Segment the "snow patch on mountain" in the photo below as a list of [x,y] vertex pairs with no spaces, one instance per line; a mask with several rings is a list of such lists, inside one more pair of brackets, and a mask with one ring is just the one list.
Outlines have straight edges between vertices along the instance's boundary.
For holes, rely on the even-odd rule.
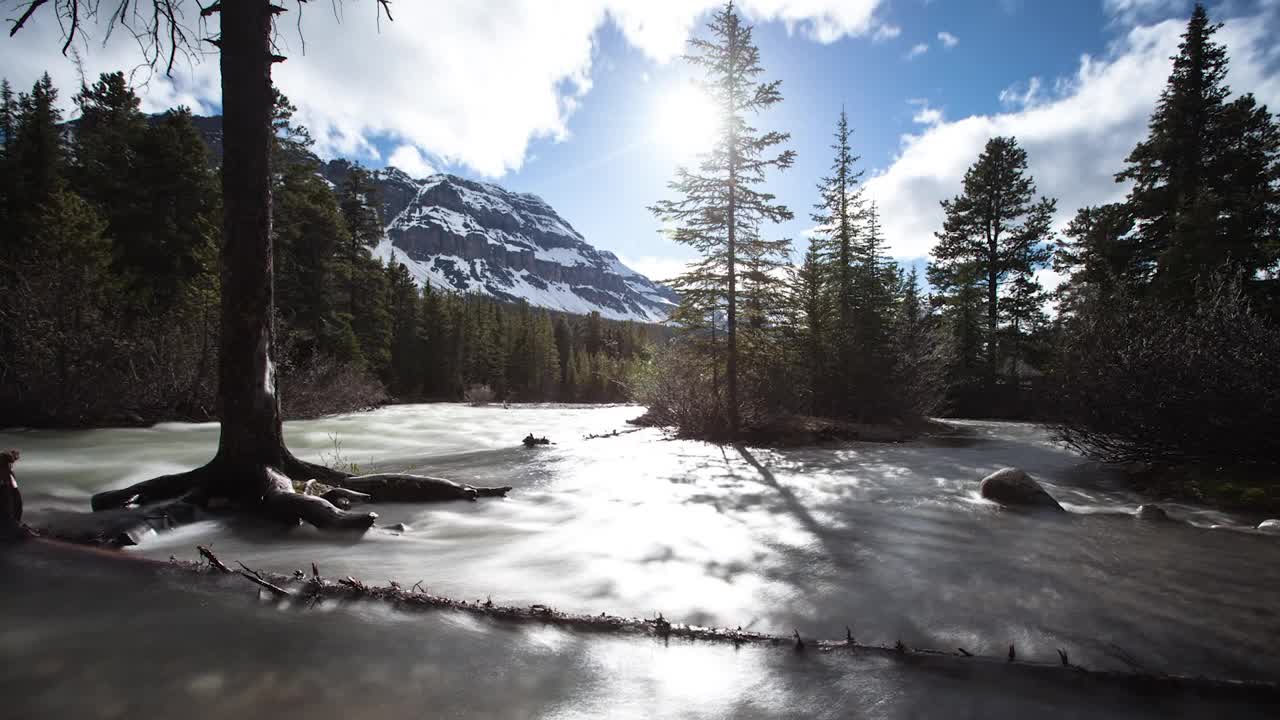
[[403,263],[419,284],[457,292],[486,294],[504,300],[578,314],[597,312],[610,319],[658,322],[665,320],[677,301],[675,293],[622,264],[613,253],[595,249],[542,199],[528,193],[513,193],[498,186],[440,173],[418,181],[393,167],[378,173],[378,181],[388,186],[384,195],[384,217],[391,217],[373,254],[387,262]]

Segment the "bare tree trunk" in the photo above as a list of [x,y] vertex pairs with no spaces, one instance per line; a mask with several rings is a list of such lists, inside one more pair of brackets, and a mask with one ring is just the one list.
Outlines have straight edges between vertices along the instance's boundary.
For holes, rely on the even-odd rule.
[[735,204],[733,181],[733,171],[731,168],[731,182],[729,194],[728,261],[728,302],[726,324],[727,346],[727,368],[728,419],[730,437],[736,440],[739,427],[736,315],[736,259]]
[[[736,127],[730,119],[730,132],[728,168],[729,175],[727,223],[727,271],[728,281],[726,330],[727,350],[727,383],[729,432],[731,440],[737,440],[739,425],[736,315],[736,200],[737,164]],[[737,112],[736,81],[731,70],[729,74],[731,84],[728,90],[729,118]],[[728,39],[731,69],[736,62],[737,56],[736,40],[737,36],[735,31]]]
[[[221,434],[215,463],[223,465],[228,477],[257,482],[260,473],[247,472],[255,466],[281,466],[285,452],[272,353],[274,342],[270,166],[272,96],[270,74],[272,59],[269,44],[272,14],[266,0],[221,4],[221,64],[225,153],[222,171],[224,218],[222,258],[222,333],[219,358],[219,411]],[[266,488],[242,488],[259,494]]]
[[999,272],[998,231],[994,232],[988,230],[989,239],[988,243],[989,249],[987,286],[988,304],[988,366],[987,370],[988,396],[995,391],[996,381],[998,374],[998,343],[997,339],[998,321],[998,288]]

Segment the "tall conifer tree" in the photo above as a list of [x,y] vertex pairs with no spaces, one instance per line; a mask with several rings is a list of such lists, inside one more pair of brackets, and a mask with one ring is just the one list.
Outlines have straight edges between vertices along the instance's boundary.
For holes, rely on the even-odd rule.
[[[928,272],[930,282],[947,296],[959,311],[957,331],[962,362],[969,363],[978,359],[969,355],[980,351],[985,369],[983,383],[987,392],[994,391],[1002,360],[999,347],[1002,289],[1015,281],[1034,285],[1034,272],[1045,265],[1051,255],[1052,221],[1057,201],[1043,197],[1037,199],[1035,182],[1027,172],[1027,155],[1012,137],[997,137],[989,140],[976,162],[966,172],[961,195],[942,202],[945,218]],[[980,305],[986,321],[979,337],[974,337],[973,313]]]
[[744,257],[761,258],[769,254],[758,246],[762,237],[755,231],[762,223],[789,220],[794,215],[770,193],[759,189],[767,170],[788,168],[793,162],[795,152],[775,150],[790,137],[787,133],[759,130],[750,124],[750,117],[781,101],[780,81],[761,82],[758,78],[764,72],[750,26],[744,24],[731,3],[715,13],[709,25],[710,39],[692,39],[686,60],[706,73],[706,86],[720,112],[718,138],[695,169],[679,168],[669,187],[682,198],[658,202],[652,209],[658,217],[676,226],[671,235],[676,241],[692,246],[704,256],[698,268],[676,279],[677,289],[711,294],[724,305],[725,317],[726,418],[729,435],[736,435],[739,427],[738,354],[737,338],[739,266]]

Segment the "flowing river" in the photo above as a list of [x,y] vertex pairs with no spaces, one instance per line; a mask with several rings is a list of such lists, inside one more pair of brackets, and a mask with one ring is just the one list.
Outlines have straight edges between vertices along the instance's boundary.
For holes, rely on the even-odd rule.
[[[674,621],[837,639],[849,625],[860,641],[1004,655],[1012,642],[1021,658],[1056,662],[1059,647],[1083,666],[1253,680],[1280,678],[1280,539],[1250,530],[1261,519],[1166,503],[1172,523],[1143,522],[1133,516],[1140,501],[1115,476],[1052,442],[1043,429],[1018,423],[953,422],[954,434],[905,444],[851,444],[794,450],[737,449],[668,438],[655,429],[629,431],[636,407],[490,406],[435,404],[396,407],[285,425],[289,447],[306,460],[355,463],[361,471],[413,471],[472,483],[514,485],[508,498],[432,505],[378,505],[379,525],[407,524],[405,533],[376,528],[362,537],[204,522],[146,538],[129,553],[195,559],[195,545],[210,545],[225,560],[285,573],[317,563],[324,575],[425,585],[433,593],[519,605],[538,603],[574,612],[666,617]],[[343,610],[343,623],[181,587],[141,589],[103,573],[39,571],[34,561],[10,571],[27,599],[5,598],[4,614],[28,620],[0,628],[0,692],[30,693],[32,714],[102,716],[142,709],[159,715],[171,700],[216,691],[213,717],[235,711],[231,703],[291,702],[314,717],[339,716],[358,691],[363,713],[428,704],[440,714],[531,717],[776,716],[971,716],[1201,714],[1209,708],[1102,693],[1040,680],[1011,683],[998,668],[982,676],[912,674],[878,661],[796,656],[770,648],[733,648],[498,627],[444,613],[439,621],[377,609]],[[91,493],[203,463],[216,447],[217,425],[163,424],[150,429],[0,432],[0,446],[23,449],[18,475],[30,514],[43,509],[87,509]],[[1069,512],[1061,516],[1006,511],[978,497],[978,480],[1003,465],[1032,472]],[[169,687],[142,706],[123,687]],[[529,431],[556,444],[528,450],[519,443]],[[78,683],[107,697],[59,692],[62,683]],[[33,668],[15,672],[14,658],[38,659]],[[133,675],[148,667],[169,680]]]

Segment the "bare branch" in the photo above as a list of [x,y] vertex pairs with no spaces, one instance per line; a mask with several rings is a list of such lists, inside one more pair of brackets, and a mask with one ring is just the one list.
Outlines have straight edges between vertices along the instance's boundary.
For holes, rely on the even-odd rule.
[[27,8],[14,24],[9,33],[11,37],[24,26],[27,21],[37,9],[48,2],[48,0],[32,0],[29,4]]
[[197,547],[199,554],[207,560],[211,565],[219,570],[223,573],[229,574],[233,572],[230,568],[225,565],[221,560],[215,556],[209,547],[201,545]]
[[291,597],[291,593],[284,589],[266,580],[256,571],[246,566],[242,563],[238,562],[241,568],[240,574],[245,578],[271,592],[278,597],[287,598]]
[[71,0],[71,19],[71,26],[61,51],[65,57],[71,45],[78,30],[79,14],[79,0]]

